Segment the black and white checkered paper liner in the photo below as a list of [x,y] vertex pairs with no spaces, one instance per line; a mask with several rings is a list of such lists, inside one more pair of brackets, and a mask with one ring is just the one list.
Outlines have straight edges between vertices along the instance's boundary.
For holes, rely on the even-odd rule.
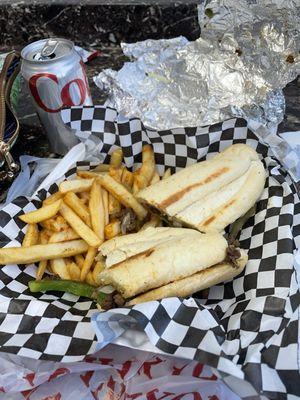
[[[160,174],[165,168],[180,169],[197,161],[209,158],[234,143],[246,143],[256,149],[265,164],[268,174],[264,192],[258,203],[255,216],[249,219],[240,236],[241,247],[248,249],[249,261],[244,272],[232,281],[212,287],[205,298],[198,297],[186,299],[171,298],[98,314],[92,302],[65,293],[31,294],[27,287],[28,281],[34,278],[36,266],[4,266],[0,270],[0,350],[38,359],[46,359],[66,362],[81,360],[96,349],[97,341],[90,323],[91,315],[101,347],[116,337],[127,327],[135,325],[144,330],[152,343],[164,352],[203,362],[217,369],[227,383],[235,384],[233,380],[243,379],[249,383],[249,396],[263,393],[270,398],[283,399],[300,396],[298,365],[298,316],[300,297],[296,280],[293,253],[300,243],[300,201],[290,178],[276,159],[272,158],[269,148],[256,137],[247,127],[247,123],[241,119],[233,119],[211,126],[160,131],[146,130],[138,119],[116,121],[118,116],[115,110],[103,107],[74,107],[63,111],[64,121],[73,128],[88,147],[97,149],[104,162],[108,162],[110,153],[117,147],[122,147],[126,164],[130,167],[141,162],[142,145],[149,142],[153,145]],[[48,188],[42,189],[34,199],[18,198],[0,211],[0,246],[19,246],[24,236],[25,224],[17,218],[22,213],[36,208],[45,197],[57,190],[58,181]],[[79,162],[76,167],[87,170],[92,167],[91,163]],[[75,166],[61,180],[75,176]]]

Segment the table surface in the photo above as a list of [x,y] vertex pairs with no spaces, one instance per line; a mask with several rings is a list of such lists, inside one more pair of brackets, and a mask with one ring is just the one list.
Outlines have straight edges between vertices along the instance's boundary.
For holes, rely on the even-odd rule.
[[[120,6],[66,5],[31,5],[21,4],[17,6],[0,5],[0,19],[1,33],[0,52],[5,52],[14,48],[19,50],[29,42],[48,36],[62,36],[72,40],[77,44],[87,48],[100,50],[100,56],[90,62],[87,66],[87,71],[94,104],[102,104],[106,95],[99,90],[92,81],[92,77],[105,68],[119,69],[123,64],[125,59],[120,48],[120,41],[133,42],[150,38],[154,39],[175,37],[181,34],[194,41],[200,34],[197,19],[197,10],[195,4],[175,4],[171,6],[159,5]],[[17,142],[12,153],[17,160],[22,153],[41,157],[51,157],[56,155],[51,153],[45,133],[35,113],[32,102],[23,82],[18,113],[20,120],[20,134]],[[284,89],[286,101],[286,111],[284,119],[279,127],[279,132],[300,131],[300,82],[299,78],[292,82]],[[5,194],[7,186],[0,188],[0,203]],[[14,24],[3,23],[8,20],[14,20]]]

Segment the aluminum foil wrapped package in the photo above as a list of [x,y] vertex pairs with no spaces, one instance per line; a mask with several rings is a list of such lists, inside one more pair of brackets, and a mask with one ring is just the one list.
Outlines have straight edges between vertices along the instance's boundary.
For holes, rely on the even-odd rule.
[[148,40],[132,44],[122,44],[122,50],[132,61],[128,62],[118,71],[107,69],[94,78],[95,83],[109,94],[109,104],[127,117],[140,117],[146,126],[157,129],[169,129],[173,127],[208,125],[233,116],[242,116],[260,123],[267,127],[276,126],[283,118],[285,106],[282,90],[288,82],[295,79],[300,70],[300,6],[298,1],[260,0],[258,6],[254,0],[206,0],[199,7],[199,21],[202,33],[198,40],[190,42],[183,37],[167,40]]

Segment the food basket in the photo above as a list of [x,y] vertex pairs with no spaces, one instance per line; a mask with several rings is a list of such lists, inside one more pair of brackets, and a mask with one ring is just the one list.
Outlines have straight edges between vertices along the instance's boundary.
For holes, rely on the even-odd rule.
[[[255,215],[248,220],[239,236],[240,246],[248,251],[249,260],[243,273],[232,281],[212,287],[204,293],[198,293],[189,299],[170,298],[99,313],[94,302],[65,293],[30,293],[27,283],[35,277],[36,266],[7,265],[0,269],[0,350],[36,359],[70,362],[83,360],[87,355],[113,341],[127,329],[143,330],[151,343],[161,351],[176,356],[199,361],[213,367],[231,388],[246,385],[249,396],[262,394],[272,399],[300,395],[300,389],[296,382],[299,377],[298,364],[298,324],[300,295],[296,278],[294,254],[300,243],[300,202],[291,178],[271,152],[270,148],[249,129],[245,120],[235,118],[210,126],[183,128],[161,131],[146,129],[138,118],[116,122],[117,113],[114,109],[97,106],[93,107],[73,107],[63,111],[63,120],[73,129],[88,148],[94,148],[101,162],[107,162],[112,151],[118,147],[123,149],[125,163],[129,168],[141,162],[142,144],[151,143],[154,149],[156,162],[160,174],[169,167],[174,171],[201,160],[208,159],[234,143],[246,143],[257,151],[266,168],[267,176],[264,192],[257,204]],[[0,214],[0,246],[20,246],[25,233],[25,224],[17,218],[21,213],[36,209],[45,197],[57,191],[59,180],[39,191],[34,198],[20,197],[4,207]],[[79,162],[60,179],[75,177],[76,169],[91,169],[95,164],[88,162]]]

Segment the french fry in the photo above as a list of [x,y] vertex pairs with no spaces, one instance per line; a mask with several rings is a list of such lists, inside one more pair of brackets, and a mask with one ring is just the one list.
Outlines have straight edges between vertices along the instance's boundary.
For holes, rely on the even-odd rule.
[[[42,227],[42,229],[40,233],[40,241],[42,244],[41,239],[42,235],[43,236],[48,239],[46,243],[48,243],[49,238],[52,236],[55,231],[50,230],[52,229],[47,229]],[[40,225],[44,224],[43,223],[39,224]]]
[[78,193],[79,198],[80,198],[83,203],[83,204],[87,204],[89,200],[89,192],[80,192],[82,193]]
[[93,184],[90,192],[89,209],[91,217],[91,224],[94,232],[98,237],[102,243],[104,239],[105,215],[104,210],[102,192],[101,186],[96,179]]
[[75,260],[76,263],[79,268],[82,269],[84,263],[84,259],[85,259],[83,255],[81,254],[76,255],[74,256]]
[[51,218],[51,219],[44,221],[43,221],[39,224],[45,229],[48,231],[59,232],[62,230],[62,226],[61,225],[55,218]]
[[141,175],[141,173],[134,175],[134,182],[135,188],[134,186],[135,193],[136,193],[141,190],[147,187],[148,186],[148,182],[145,176]]
[[154,153],[153,149],[151,145],[148,144],[143,146],[142,151],[142,159],[141,174],[145,175],[149,181],[152,177],[155,171],[155,160]]
[[162,225],[162,223],[160,217],[157,215],[152,215],[149,221],[144,224],[141,228],[140,231],[142,231],[150,227],[158,227]]
[[169,167],[164,173],[163,178],[162,176],[162,180],[166,179],[171,176],[171,170]]
[[39,237],[41,245],[42,244],[47,244],[50,238],[53,234],[54,233],[53,231],[49,231],[45,229],[41,230]]
[[112,154],[111,153],[110,164],[112,166],[118,168],[122,165],[123,153],[122,149],[120,148],[115,150],[114,150]]
[[135,196],[139,191],[140,190],[138,184],[136,177],[135,175],[134,178],[132,191]]
[[66,220],[62,217],[64,216],[58,215],[56,218],[56,224],[58,228],[59,226],[60,231],[69,229],[70,227]]
[[97,178],[97,179],[104,188],[112,195],[122,204],[126,207],[132,208],[136,214],[139,220],[144,219],[147,215],[147,211],[135,198],[123,185],[117,182],[111,177],[108,174]]
[[62,243],[41,244],[28,247],[20,247],[0,248],[0,265],[13,264],[28,264],[44,260],[48,260],[58,258],[62,258],[84,253],[88,250],[88,244],[83,240],[72,240],[74,241],[60,242]]
[[39,262],[39,266],[37,270],[36,276],[36,280],[41,280],[44,274],[48,264],[48,261],[46,260],[44,260]]
[[[40,241],[43,245],[44,244],[48,243],[49,238],[53,235],[54,231],[52,230],[47,229],[43,228],[42,229],[40,233]],[[47,237],[47,241],[44,243],[41,242],[41,236],[43,236],[43,234],[46,239]]]
[[[109,214],[112,215],[119,213],[121,210],[121,205],[117,199],[113,196],[110,193],[109,198]],[[110,166],[109,173],[109,174],[115,181],[120,182],[121,182],[121,178],[122,172],[119,168],[111,167]]]
[[136,178],[137,184],[140,190],[148,186],[155,172],[155,159],[153,150],[151,146],[149,145],[144,145],[142,151],[142,164],[139,170],[135,172],[135,176]]
[[22,243],[22,247],[28,247],[37,244],[39,239],[39,232],[38,225],[36,224],[29,224],[27,228],[27,230]]
[[102,272],[103,271],[105,267],[105,263],[103,259],[98,261],[96,263],[92,273],[93,274],[93,278],[95,282],[99,287],[101,283],[100,276],[100,272]]
[[109,215],[114,215],[120,212],[121,210],[121,205],[119,201],[111,194],[109,194],[108,201],[108,205]]
[[108,240],[113,238],[121,233],[121,222],[117,220],[110,222],[109,224],[105,226],[105,239]]
[[121,182],[122,172],[123,169],[122,168],[110,167],[109,171],[109,175],[113,178],[118,182]]
[[53,194],[48,197],[43,201],[43,206],[52,204],[58,200],[60,200],[62,198],[62,194],[59,192],[57,192]]
[[62,258],[58,258],[51,261],[51,266],[53,273],[60,277],[62,279],[71,279],[71,277],[69,273],[67,265],[64,259]]
[[75,192],[79,192],[86,191],[90,190],[91,187],[93,182],[93,179],[73,179],[75,180],[64,181],[59,185],[59,189],[60,193],[65,194],[70,191]]
[[[122,164],[123,154],[122,149],[117,149],[111,154],[110,163],[109,173],[112,174],[113,178],[118,181],[119,181],[116,171]],[[113,195],[109,194],[109,214],[112,215],[119,213],[121,210],[121,205],[119,202]]]
[[102,189],[102,193],[103,205],[105,220],[105,224],[106,226],[109,222],[109,196],[107,191],[103,188]]
[[49,243],[55,243],[67,241],[74,240],[79,238],[79,235],[71,228],[69,228],[66,230],[58,232],[54,232],[51,236],[49,240]]
[[97,247],[102,243],[101,241],[93,231],[86,225],[70,207],[63,203],[60,209],[61,214],[77,234],[87,242],[89,246]]
[[[79,178],[88,179],[93,179],[98,177],[96,176],[102,175],[104,172],[94,172],[94,170],[90,171],[77,170],[77,175]],[[105,172],[106,174],[109,171]]]
[[84,262],[83,266],[81,270],[80,280],[83,281],[85,280],[87,275],[90,270],[93,263],[96,255],[97,253],[97,247],[91,247],[91,245],[88,249]]
[[134,177],[133,173],[129,171],[125,168],[124,168],[122,173],[121,182],[126,188],[127,190],[131,192],[132,190],[133,183]]
[[96,288],[97,285],[93,278],[93,275],[91,271],[89,271],[85,279],[88,284],[92,286],[95,286]]
[[110,165],[108,164],[100,164],[94,168],[93,171],[96,172],[108,172],[109,170]]
[[49,205],[43,206],[40,208],[34,211],[24,214],[18,217],[24,222],[30,224],[38,223],[44,221],[53,217],[56,215],[61,205],[62,201],[63,200],[59,200]]
[[156,170],[150,182],[150,185],[152,185],[160,181],[160,177],[157,171]]
[[81,273],[80,269],[76,264],[76,263],[72,261],[68,261],[67,264],[68,271],[70,276],[72,280],[79,281],[80,281],[80,273]]
[[73,192],[68,192],[64,197],[64,202],[82,219],[90,228],[91,224],[91,220],[88,207],[84,204],[83,203],[79,197]]
[[[42,279],[48,264],[48,262],[47,260],[43,260],[39,262],[39,265],[36,274],[36,280],[38,280]],[[43,230],[40,233],[40,243],[43,244],[47,244],[48,242],[49,237],[47,231]]]

